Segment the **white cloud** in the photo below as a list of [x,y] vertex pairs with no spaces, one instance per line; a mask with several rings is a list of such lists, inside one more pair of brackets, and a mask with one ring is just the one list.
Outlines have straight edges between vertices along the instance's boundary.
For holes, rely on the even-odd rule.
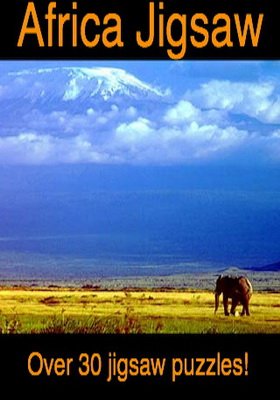
[[271,138],[275,138],[280,140],[280,129],[273,131],[271,136],[273,137]]
[[188,162],[209,157],[215,157],[218,153],[228,149],[234,149],[244,141],[247,136],[247,132],[233,127],[222,128],[214,124],[199,124],[194,121],[187,123],[183,126],[171,126],[159,124],[156,127],[152,122],[147,119],[140,118],[128,124],[122,124],[116,129],[115,146],[123,155],[123,161],[131,161],[134,156],[134,161],[143,163],[147,162],[164,164],[170,162],[174,163]]
[[17,136],[13,136],[0,138],[0,159],[8,164],[31,164],[36,165],[45,164],[68,163],[78,163],[82,162],[103,163],[108,161],[107,153],[99,153],[90,142],[84,137],[80,135],[72,138],[58,138],[48,135],[38,135],[34,133],[22,133]]
[[[183,98],[163,98],[162,94],[156,101],[146,98],[147,86],[142,87],[138,80],[129,83],[137,83],[137,88],[145,90],[141,100],[123,94],[120,98],[103,99],[92,97],[93,83],[89,88],[90,76],[83,71],[82,77],[76,76],[75,86],[72,77],[67,78],[68,70],[56,91],[56,82],[49,80],[49,74],[42,73],[42,77],[25,74],[15,75],[8,86],[0,80],[0,163],[21,164],[44,164],[67,163],[118,163],[165,164],[188,163],[229,157],[237,161],[246,154],[263,155],[268,158],[280,159],[280,127],[280,99],[279,90],[275,82],[233,82],[226,80],[211,80],[187,92]],[[114,89],[121,87],[124,92],[126,87],[121,80],[127,75],[119,74],[117,83],[113,74]],[[79,93],[73,91],[78,84]],[[70,97],[65,101],[65,92]]]
[[164,117],[165,122],[169,123],[170,124],[177,124],[184,123],[189,121],[196,120],[199,118],[201,113],[199,109],[193,106],[193,104],[188,101],[184,100],[180,100],[175,106],[168,109]]
[[132,122],[128,123],[123,123],[118,126],[116,130],[116,138],[124,142],[130,143],[134,142],[139,142],[144,140],[147,138],[151,139],[152,135],[154,134],[154,130],[153,130],[151,121],[145,118],[139,117],[138,119]]
[[[160,123],[156,124],[147,118],[140,117],[130,123],[121,123],[117,126],[114,134],[102,141],[96,140],[96,135],[84,134],[78,134],[74,136],[67,136],[61,137],[33,132],[24,132],[14,136],[0,137],[0,161],[10,164],[46,164],[87,162],[92,163],[111,163],[154,164],[179,163],[214,157],[221,152],[237,147],[246,137],[246,132],[233,127],[221,128],[216,125],[201,125],[193,121],[183,126],[168,126]],[[57,115],[59,119],[64,117]]]
[[280,100],[276,84],[272,82],[234,82],[223,80],[213,80],[206,83],[202,84],[200,88],[196,90],[187,92],[186,97],[187,99],[202,108],[214,108],[220,110],[225,110],[236,114],[240,113],[257,119],[262,122],[275,123],[280,123]]
[[270,123],[280,123],[280,97],[276,97],[278,98],[274,100],[265,111],[263,114],[265,115],[265,118],[262,119]]
[[195,122],[202,124],[223,124],[227,121],[227,116],[223,110],[217,110],[213,109],[203,110],[193,105],[190,101],[184,100],[180,100],[178,103],[167,109],[163,118],[165,123],[172,125],[185,125],[186,123]]
[[50,140],[54,141],[55,139],[45,136],[38,136],[33,133],[21,133],[16,136],[0,137],[0,159],[8,164],[15,164],[19,163],[28,164],[36,164],[45,163],[49,157],[51,150],[53,150]]
[[137,115],[137,109],[135,107],[131,106],[127,108],[125,113],[128,118],[135,118]]
[[86,112],[88,116],[91,116],[95,114],[95,110],[91,107],[92,108],[87,109],[87,110]]

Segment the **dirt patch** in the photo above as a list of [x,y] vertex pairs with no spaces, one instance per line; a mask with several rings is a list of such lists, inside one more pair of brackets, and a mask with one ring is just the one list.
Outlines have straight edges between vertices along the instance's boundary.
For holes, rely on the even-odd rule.
[[40,303],[50,306],[56,305],[60,304],[60,300],[56,297],[54,296],[50,296],[40,300]]

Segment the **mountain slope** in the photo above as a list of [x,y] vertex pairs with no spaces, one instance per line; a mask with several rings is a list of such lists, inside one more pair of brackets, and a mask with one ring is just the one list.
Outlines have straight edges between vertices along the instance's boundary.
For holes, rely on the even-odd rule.
[[[124,97],[136,100],[161,98],[165,96],[165,93],[149,84],[144,82],[122,69],[115,68],[95,67],[91,68],[79,67],[63,67],[59,68],[49,68],[34,70],[25,70],[10,74],[6,84],[13,86],[13,80],[19,90],[17,94],[33,102],[50,97],[66,101],[71,101],[85,99],[101,99],[105,101],[120,97]],[[21,93],[21,89],[25,89],[25,93]]]
[[266,272],[264,271],[275,272],[279,272],[280,270],[280,261],[275,263],[274,263],[263,266],[257,267],[253,267],[247,268],[254,271],[261,271]]

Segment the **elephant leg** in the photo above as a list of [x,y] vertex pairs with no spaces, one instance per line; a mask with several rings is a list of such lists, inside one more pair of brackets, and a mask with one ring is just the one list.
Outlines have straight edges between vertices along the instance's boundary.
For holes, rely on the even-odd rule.
[[250,316],[249,307],[249,302],[247,301],[244,306],[246,315],[249,316]]
[[229,297],[225,296],[223,298],[224,314],[227,316],[229,315],[228,308],[228,298]]
[[244,301],[243,306],[242,312],[241,315],[244,316],[246,314],[248,316],[250,315],[249,308],[249,303],[248,301]]
[[235,315],[235,310],[238,303],[237,299],[233,298],[232,300],[231,313],[233,315]]

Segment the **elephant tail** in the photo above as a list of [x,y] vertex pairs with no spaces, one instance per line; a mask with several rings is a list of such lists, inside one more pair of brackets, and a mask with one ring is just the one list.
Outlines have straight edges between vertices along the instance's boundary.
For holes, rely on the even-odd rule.
[[246,279],[246,282],[248,286],[248,290],[250,297],[252,296],[253,292],[253,288],[251,283],[248,278],[244,278]]

